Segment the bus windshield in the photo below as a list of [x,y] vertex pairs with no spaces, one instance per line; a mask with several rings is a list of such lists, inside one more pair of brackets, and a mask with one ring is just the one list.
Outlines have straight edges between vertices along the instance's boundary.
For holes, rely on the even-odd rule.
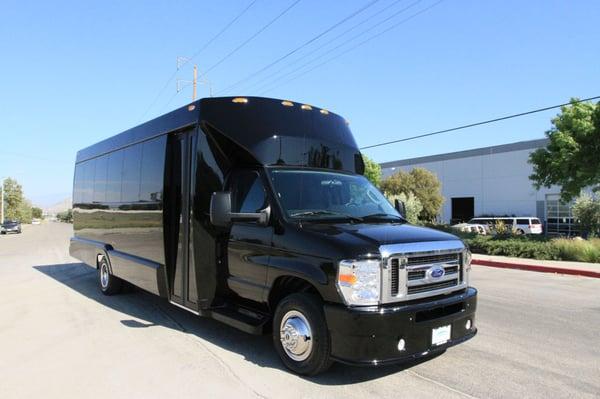
[[289,218],[319,220],[339,218],[361,221],[366,219],[404,222],[404,220],[386,198],[364,176],[322,171],[286,169],[270,169],[270,176],[277,197],[284,211]]

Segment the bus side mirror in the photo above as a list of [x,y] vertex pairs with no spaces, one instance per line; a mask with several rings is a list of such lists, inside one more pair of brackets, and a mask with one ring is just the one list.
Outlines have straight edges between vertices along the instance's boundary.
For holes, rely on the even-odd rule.
[[395,208],[401,216],[406,217],[406,210],[404,202],[399,200],[400,199],[395,199],[394,202],[394,206]]
[[228,227],[233,222],[256,222],[262,225],[267,225],[270,217],[270,207],[267,207],[259,212],[255,213],[235,213],[231,212],[231,192],[214,192],[212,195],[210,205],[210,220],[213,225],[220,227]]
[[231,223],[231,196],[230,192],[214,192],[211,197],[209,215],[210,213],[210,220],[213,225],[220,227],[228,227]]

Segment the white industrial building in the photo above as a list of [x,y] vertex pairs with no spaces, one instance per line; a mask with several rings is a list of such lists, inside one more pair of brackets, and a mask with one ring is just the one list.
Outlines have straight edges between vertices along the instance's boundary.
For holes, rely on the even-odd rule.
[[559,203],[560,187],[535,189],[528,177],[532,174],[532,165],[528,164],[529,154],[536,149],[547,145],[548,139],[539,139],[489,147],[382,163],[381,166],[384,179],[398,170],[409,171],[416,167],[422,167],[436,173],[441,182],[443,195],[445,199],[440,218],[443,223],[452,223],[467,220],[474,216],[488,215],[535,216],[541,219],[546,226],[546,231],[570,234],[573,227],[570,207]]

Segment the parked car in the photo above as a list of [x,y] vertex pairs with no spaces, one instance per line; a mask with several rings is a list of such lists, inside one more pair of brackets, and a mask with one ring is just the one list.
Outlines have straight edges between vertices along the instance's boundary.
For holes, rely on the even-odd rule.
[[41,220],[36,218],[33,218],[31,222],[32,225],[37,225],[41,224]]
[[483,235],[487,235],[489,233],[488,232],[485,225],[479,224],[462,223],[451,226],[452,228],[462,232],[466,232],[475,233]]
[[543,234],[542,222],[536,217],[521,216],[523,217],[489,217],[473,218],[467,223],[472,224],[478,224],[486,226],[488,233],[493,232],[495,225],[500,221],[501,221],[516,234],[520,235],[527,234]]
[[5,221],[2,225],[1,234],[15,233],[20,234],[22,230],[21,229],[21,223],[18,221],[9,220],[5,220]]

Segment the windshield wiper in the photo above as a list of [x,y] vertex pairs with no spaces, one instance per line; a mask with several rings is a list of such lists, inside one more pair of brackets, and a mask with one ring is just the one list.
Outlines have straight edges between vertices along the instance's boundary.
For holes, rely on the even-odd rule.
[[317,210],[313,211],[307,211],[297,212],[290,215],[290,216],[295,217],[311,216],[326,215],[340,216],[351,220],[355,222],[362,222],[363,218],[350,215],[344,213],[326,210]]
[[406,222],[406,220],[404,217],[397,215],[390,214],[384,213],[373,213],[375,214],[371,214],[360,217],[364,220],[371,219],[384,219],[384,218],[388,219],[392,218],[399,221]]

